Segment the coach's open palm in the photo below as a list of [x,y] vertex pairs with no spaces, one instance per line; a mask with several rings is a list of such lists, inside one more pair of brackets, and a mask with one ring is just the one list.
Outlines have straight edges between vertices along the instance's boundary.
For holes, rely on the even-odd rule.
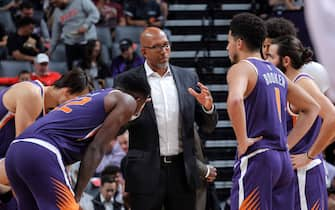
[[246,152],[249,147],[250,146],[261,140],[264,137],[260,136],[258,137],[252,138],[248,138],[247,140],[242,142],[238,144],[237,148],[238,150],[238,157],[240,157]]
[[189,93],[194,96],[199,103],[208,111],[212,109],[213,103],[213,99],[209,90],[206,86],[199,82],[196,84],[198,85],[200,89],[200,93],[197,92],[191,88],[188,88]]

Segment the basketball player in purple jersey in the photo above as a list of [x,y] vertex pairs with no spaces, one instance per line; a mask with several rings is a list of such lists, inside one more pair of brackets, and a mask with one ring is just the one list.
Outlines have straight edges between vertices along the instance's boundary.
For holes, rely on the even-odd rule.
[[[269,48],[273,39],[277,38],[281,36],[291,35],[297,37],[297,30],[295,26],[291,21],[284,18],[273,17],[266,20],[265,24],[267,31],[267,35],[263,43],[262,52],[263,57],[266,61],[269,53]],[[310,74],[313,78],[315,82],[323,93],[327,94],[328,90],[330,86],[329,75],[327,71],[324,66],[319,63],[311,61],[306,64],[302,66],[301,71]]]
[[294,191],[293,185],[294,177],[293,170],[290,160],[287,147],[285,107],[287,99],[294,102],[294,106],[302,110],[302,116],[298,120],[297,125],[289,135],[287,139],[300,139],[311,126],[319,110],[318,104],[306,93],[287,79],[274,65],[261,59],[260,49],[264,40],[266,31],[263,21],[257,16],[247,13],[241,13],[232,19],[228,36],[228,44],[227,48],[230,60],[234,63],[228,72],[227,79],[229,90],[227,105],[228,112],[238,143],[238,155],[234,166],[233,183],[231,194],[231,210],[243,209],[278,210],[293,209]]
[[[89,86],[87,74],[79,69],[74,71],[68,72],[64,75],[52,86],[46,87],[38,81],[21,82],[4,89],[0,93],[0,157],[4,158],[10,143],[38,118],[44,115],[49,110],[66,101],[79,95],[88,93],[88,86]],[[8,191],[8,187],[2,186],[1,184],[7,184],[7,179],[4,173],[4,163],[1,158],[0,163],[0,195]]]
[[[136,76],[126,75],[120,77],[116,86],[120,90],[116,90],[109,89],[93,92],[84,96],[73,99],[57,107],[47,115],[37,121],[23,132],[10,146],[6,156],[5,163],[6,171],[12,187],[16,195],[20,210],[30,210],[34,209],[49,210],[78,210],[79,207],[76,201],[79,201],[82,194],[89,180],[94,173],[96,168],[110,145],[111,139],[115,139],[121,127],[131,119],[138,117],[150,93],[150,88],[149,84]],[[72,191],[65,171],[65,167],[78,161],[82,161],[79,171],[78,178],[74,192]]]
[[[326,187],[325,172],[322,162],[323,159],[321,154],[311,157],[308,152],[311,146],[317,141],[324,139],[328,141],[334,138],[335,134],[335,108],[330,101],[320,90],[309,74],[304,73],[300,70],[303,65],[311,60],[313,54],[311,50],[304,48],[300,40],[293,36],[282,36],[273,40],[270,46],[268,56],[268,60],[278,67],[290,80],[304,89],[319,103],[320,107],[319,115],[312,126],[302,139],[298,142],[288,142],[290,154],[296,155],[299,154],[304,154],[305,158],[310,160],[309,164],[302,168],[298,168],[296,171],[296,181],[295,210],[320,209],[328,209],[327,206],[328,199]],[[288,134],[293,127],[298,116],[298,111],[295,107],[288,104],[287,109],[288,113],[287,124]]]

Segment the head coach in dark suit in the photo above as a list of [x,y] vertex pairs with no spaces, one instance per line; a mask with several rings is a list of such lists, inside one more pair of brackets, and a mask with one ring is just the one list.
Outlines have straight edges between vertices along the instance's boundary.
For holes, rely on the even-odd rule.
[[[198,124],[201,131],[209,133],[213,131],[217,124],[218,116],[213,104],[213,99],[208,88],[199,82],[196,73],[169,64],[170,51],[170,44],[165,33],[157,27],[147,27],[141,35],[141,51],[146,60],[144,65],[128,71],[123,74],[140,74],[143,79],[148,81],[151,87],[151,101],[146,104],[141,115],[129,123],[128,127],[129,133],[129,151],[126,157],[125,168],[126,191],[130,193],[130,204],[132,210],[161,210],[164,205],[164,210],[195,210],[195,191],[200,181],[199,174],[196,165],[194,142],[194,121]],[[116,77],[115,86],[119,85]]]

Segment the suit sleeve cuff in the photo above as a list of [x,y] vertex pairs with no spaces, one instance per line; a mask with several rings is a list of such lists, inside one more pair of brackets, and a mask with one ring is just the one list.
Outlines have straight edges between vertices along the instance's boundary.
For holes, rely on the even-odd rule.
[[210,110],[207,111],[203,105],[202,107],[203,111],[207,114],[212,114],[214,111],[214,104],[213,104]]
[[207,178],[209,176],[210,172],[210,166],[208,165],[206,165],[207,169],[207,174],[206,172],[205,178]]

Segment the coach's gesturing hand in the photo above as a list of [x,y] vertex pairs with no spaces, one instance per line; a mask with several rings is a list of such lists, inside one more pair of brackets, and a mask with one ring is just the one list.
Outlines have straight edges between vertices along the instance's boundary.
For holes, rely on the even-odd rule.
[[206,86],[199,82],[197,84],[200,89],[200,93],[196,92],[194,89],[190,88],[188,88],[189,93],[194,96],[199,103],[208,111],[212,110],[213,108],[213,99],[209,90]]

